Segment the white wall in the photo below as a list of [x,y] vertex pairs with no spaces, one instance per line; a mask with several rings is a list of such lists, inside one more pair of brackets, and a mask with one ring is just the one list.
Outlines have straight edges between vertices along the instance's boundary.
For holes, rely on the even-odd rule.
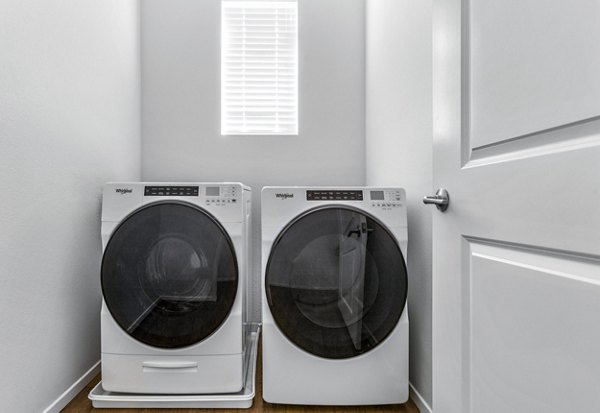
[[[143,179],[149,180],[243,181],[254,188],[254,229],[260,228],[260,190],[263,185],[360,185],[365,181],[364,28],[364,0],[300,0],[299,5],[299,125],[300,135],[296,137],[280,136],[221,137],[220,131],[220,0],[143,0],[142,5],[142,85]],[[254,230],[255,274],[260,274],[259,259],[259,230]],[[253,297],[259,297],[259,276],[255,276]],[[253,319],[259,319],[259,308],[256,304]]]
[[430,407],[432,398],[431,265],[431,215],[435,208],[424,206],[421,201],[422,196],[432,193],[432,92],[431,79],[432,71],[431,0],[367,0],[366,46],[367,72],[366,88],[367,106],[366,110],[367,174],[367,183],[371,185],[400,185],[407,189],[409,228],[408,263],[409,277],[410,350],[410,381]]
[[139,6],[136,0],[5,0],[0,3],[0,176],[2,204],[0,218],[0,313],[1,338],[0,412],[39,412],[50,406],[70,386],[98,361],[100,356],[99,317],[101,298],[99,278],[100,260],[100,200],[102,182],[113,179],[138,179],[140,174],[139,79]]

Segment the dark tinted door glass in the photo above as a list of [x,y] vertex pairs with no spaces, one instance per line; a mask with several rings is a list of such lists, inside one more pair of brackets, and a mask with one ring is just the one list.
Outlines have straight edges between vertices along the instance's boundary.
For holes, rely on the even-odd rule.
[[105,301],[113,317],[126,332],[139,341],[155,347],[174,348],[188,346],[199,342],[214,332],[224,321],[228,315],[235,299],[238,282],[237,263],[231,240],[217,221],[202,210],[189,204],[168,202],[149,205],[139,210],[127,218],[114,232],[105,250],[102,265],[102,287]]
[[404,259],[396,241],[384,227],[364,212],[348,208],[328,207],[309,212],[295,220],[285,228],[274,243],[266,270],[266,284],[268,304],[278,326],[291,341],[306,351],[318,356],[335,359],[353,357],[371,350],[387,337],[395,327],[404,309],[407,291],[407,277]]

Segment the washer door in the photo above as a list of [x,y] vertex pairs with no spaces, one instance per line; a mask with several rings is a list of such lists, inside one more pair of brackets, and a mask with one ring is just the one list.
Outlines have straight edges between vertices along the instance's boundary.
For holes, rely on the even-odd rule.
[[390,334],[397,324],[404,309],[407,293],[407,275],[404,258],[395,239],[387,229],[374,218],[363,211],[347,207],[325,207],[310,211],[296,218],[281,232],[273,245],[267,266],[265,283],[268,305],[277,325],[286,337],[303,350],[318,356],[331,359],[349,358],[371,351]]
[[225,321],[234,303],[238,286],[238,271],[236,258],[232,242],[222,226],[208,213],[193,205],[181,202],[162,202],[148,205],[134,212],[119,225],[112,235],[105,250],[102,263],[101,278],[104,299],[112,316],[124,331],[137,340],[154,347],[173,349],[193,345],[208,337]]

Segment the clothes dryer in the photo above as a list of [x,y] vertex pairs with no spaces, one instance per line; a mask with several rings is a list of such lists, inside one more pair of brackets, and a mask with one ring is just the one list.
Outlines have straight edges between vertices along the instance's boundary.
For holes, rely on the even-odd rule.
[[406,255],[407,241],[407,222],[405,192],[400,188],[348,187],[343,188],[283,187],[265,187],[262,191],[262,236],[263,396],[266,401],[274,403],[330,405],[357,405],[403,403],[408,399],[408,328]]

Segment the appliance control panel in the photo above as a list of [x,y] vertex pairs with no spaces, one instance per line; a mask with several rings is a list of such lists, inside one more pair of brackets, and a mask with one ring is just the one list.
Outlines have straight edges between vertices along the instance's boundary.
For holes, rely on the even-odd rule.
[[144,196],[198,196],[199,192],[199,186],[145,186],[144,192]]
[[236,186],[206,186],[204,195],[205,197],[205,204],[208,206],[224,206],[234,204],[241,202],[241,194],[239,188]]
[[306,201],[364,201],[369,202],[372,207],[387,209],[397,208],[402,206],[402,194],[400,190],[390,189],[349,190],[333,190],[321,189],[317,190],[306,190]]
[[148,185],[144,187],[144,196],[153,197],[197,197],[198,201],[202,202],[207,206],[220,206],[235,205],[241,202],[241,191],[239,186],[231,185],[212,186],[210,185],[205,186],[189,185]]
[[306,190],[306,197],[307,201],[337,200],[348,200],[363,201],[363,190]]
[[371,206],[376,207],[380,207],[384,209],[388,209],[397,208],[402,205],[401,200],[402,195],[400,190],[369,190],[369,198],[371,202]]

